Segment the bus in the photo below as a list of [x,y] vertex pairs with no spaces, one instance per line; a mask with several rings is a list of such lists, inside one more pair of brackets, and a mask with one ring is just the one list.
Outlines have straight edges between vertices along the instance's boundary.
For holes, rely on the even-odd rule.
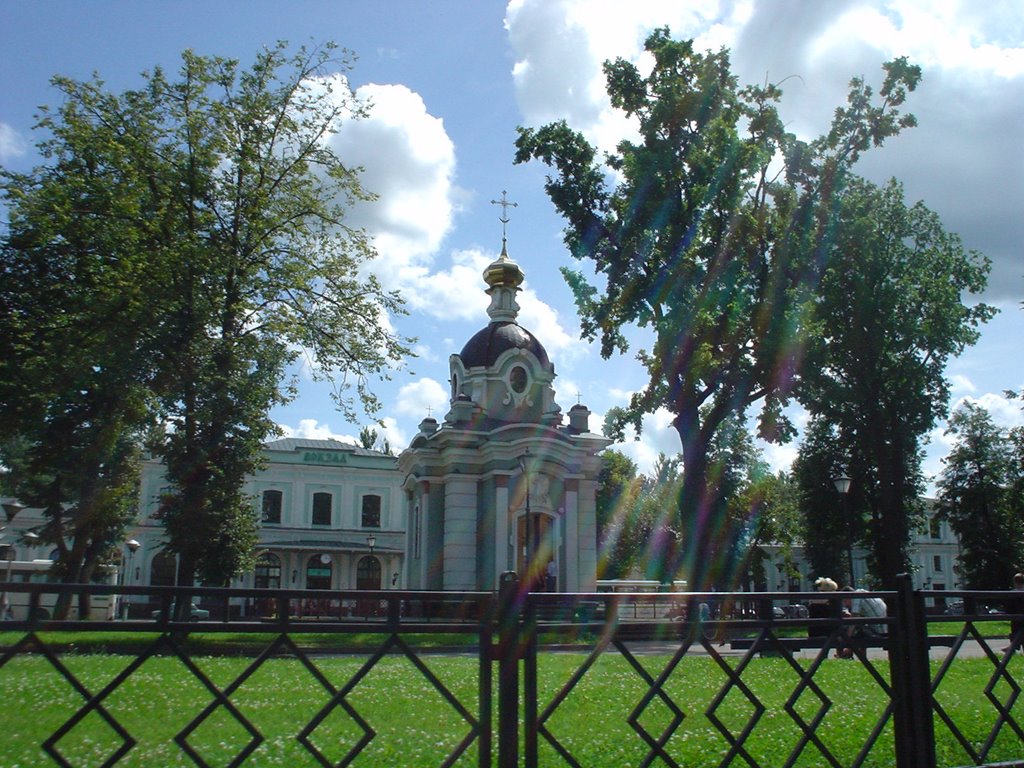
[[[57,583],[52,573],[53,561],[45,558],[26,561],[0,561],[0,580],[15,583]],[[30,593],[3,590],[0,599],[0,619],[22,621],[27,620],[30,603]],[[113,620],[116,616],[118,596],[107,594],[92,594],[90,602],[89,620]],[[117,585],[117,568],[113,565],[100,565],[95,569],[92,583],[110,585]],[[40,602],[35,618],[46,620],[52,618],[57,592],[45,592],[40,595]],[[77,617],[77,597],[71,614]]]

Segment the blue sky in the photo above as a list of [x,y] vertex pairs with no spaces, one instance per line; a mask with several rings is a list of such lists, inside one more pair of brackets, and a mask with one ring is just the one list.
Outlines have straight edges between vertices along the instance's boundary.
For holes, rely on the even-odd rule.
[[[58,99],[48,80],[55,73],[83,79],[97,71],[113,90],[138,86],[140,72],[158,65],[173,70],[183,49],[249,61],[258,48],[282,39],[297,44],[331,40],[359,55],[349,84],[374,105],[369,118],[343,127],[336,144],[347,161],[365,166],[365,182],[381,199],[352,213],[376,239],[380,277],[406,295],[411,315],[395,321],[397,329],[419,337],[419,357],[378,389],[387,404],[382,415],[391,445],[402,449],[425,414],[447,412],[447,358],[487,321],[481,270],[501,249],[501,227],[493,201],[504,189],[515,203],[508,232],[509,253],[527,272],[520,319],[546,346],[556,366],[558,400],[565,412],[580,397],[595,413],[593,424],[644,382],[630,356],[602,361],[595,347],[580,341],[572,299],[557,270],[570,261],[561,242],[561,224],[542,191],[544,168],[512,165],[515,128],[564,118],[606,148],[628,128],[603,97],[600,62],[617,55],[636,60],[644,38],[653,27],[668,25],[677,37],[695,37],[700,48],[729,47],[741,82],[787,79],[782,115],[794,131],[808,138],[823,130],[855,74],[878,84],[881,62],[902,54],[924,67],[924,81],[909,103],[921,125],[866,156],[858,171],[878,182],[893,174],[904,181],[908,196],[941,213],[947,227],[995,262],[986,299],[1004,310],[984,331],[982,341],[948,368],[955,399],[979,400],[1004,425],[1023,423],[1020,406],[1003,398],[1003,390],[1024,388],[1024,364],[1021,360],[1024,286],[1024,155],[1019,136],[1024,120],[1024,11],[1018,2],[835,1],[795,0],[624,3],[613,0],[461,0],[281,3],[276,1],[94,2],[0,2],[0,163],[19,171],[36,164],[31,128],[36,107]],[[288,435],[348,438],[359,431],[334,411],[327,389],[298,370],[300,396],[273,415]],[[647,469],[659,451],[674,453],[679,445],[664,413],[648,418],[641,440],[621,446]],[[946,448],[939,428],[929,449],[926,470],[937,473]],[[775,466],[787,466],[796,445],[765,449]]]

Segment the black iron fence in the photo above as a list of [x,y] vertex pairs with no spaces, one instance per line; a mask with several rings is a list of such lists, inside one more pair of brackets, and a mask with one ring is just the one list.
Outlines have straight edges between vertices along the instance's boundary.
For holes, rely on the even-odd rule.
[[[897,591],[869,593],[783,593],[525,594],[511,573],[499,593],[404,592],[144,588],[19,583],[0,585],[15,613],[0,626],[0,729],[7,746],[0,750],[0,766],[51,764],[337,765],[622,766],[899,766],[1024,765],[1023,637],[1010,635],[1024,612],[1007,592],[914,592],[906,579]],[[873,597],[886,602],[886,616],[844,616],[844,601]],[[69,612],[61,616],[61,593],[71,598]]]

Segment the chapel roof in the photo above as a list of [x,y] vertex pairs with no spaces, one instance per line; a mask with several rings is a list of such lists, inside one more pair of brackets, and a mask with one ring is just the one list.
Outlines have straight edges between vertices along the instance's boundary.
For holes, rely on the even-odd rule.
[[529,331],[514,322],[493,322],[476,333],[464,346],[459,356],[467,369],[480,366],[491,367],[503,353],[511,349],[521,349],[531,351],[545,369],[550,368],[551,364],[547,353],[540,341]]

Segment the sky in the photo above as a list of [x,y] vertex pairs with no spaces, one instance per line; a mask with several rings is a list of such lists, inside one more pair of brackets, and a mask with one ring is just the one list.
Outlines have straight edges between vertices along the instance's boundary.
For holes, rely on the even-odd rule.
[[[500,198],[504,190],[517,207],[509,209],[508,252],[526,272],[519,322],[541,340],[555,365],[557,399],[565,413],[578,400],[593,410],[592,429],[599,430],[604,413],[644,385],[643,371],[630,355],[603,360],[596,345],[581,340],[572,297],[557,269],[572,262],[562,242],[563,224],[543,192],[544,166],[513,164],[515,129],[563,119],[602,148],[610,148],[630,127],[607,102],[600,64],[617,56],[641,63],[642,42],[652,29],[667,25],[675,38],[694,38],[698,50],[728,48],[740,83],[784,82],[781,114],[789,129],[808,140],[826,130],[834,108],[843,103],[850,77],[861,76],[878,89],[884,61],[903,55],[923,68],[923,81],[906,106],[920,124],[863,157],[855,170],[879,184],[894,176],[903,181],[909,203],[921,200],[970,248],[985,254],[994,264],[983,300],[1002,310],[982,331],[982,339],[948,366],[953,406],[967,399],[984,405],[1001,426],[1024,424],[1021,405],[1004,397],[1005,390],[1024,391],[1021,349],[1024,289],[1024,6],[1017,0],[831,0],[722,0],[718,2],[583,0],[384,0],[143,2],[107,0],[0,1],[0,165],[19,172],[38,164],[33,126],[39,105],[60,103],[49,79],[58,74],[84,80],[96,72],[113,91],[139,87],[144,70],[177,68],[182,50],[236,58],[245,66],[259,49],[284,39],[294,46],[332,41],[358,55],[348,83],[371,107],[368,118],[346,122],[332,142],[347,163],[364,167],[363,183],[379,198],[352,211],[352,221],[366,228],[379,252],[373,267],[387,287],[402,291],[410,315],[392,320],[396,331],[417,337],[416,357],[375,388],[384,402],[381,433],[395,450],[404,448],[428,412],[438,418],[448,411],[448,360],[487,320],[482,270],[501,250]],[[361,427],[344,421],[331,402],[328,385],[311,381],[308,370],[297,365],[298,397],[271,414],[287,436],[352,440]],[[648,471],[659,453],[675,454],[680,446],[667,412],[648,416],[641,437],[617,446]],[[924,468],[929,477],[940,471],[949,443],[940,424],[931,435]],[[775,468],[787,468],[798,446],[764,446],[765,456]]]

